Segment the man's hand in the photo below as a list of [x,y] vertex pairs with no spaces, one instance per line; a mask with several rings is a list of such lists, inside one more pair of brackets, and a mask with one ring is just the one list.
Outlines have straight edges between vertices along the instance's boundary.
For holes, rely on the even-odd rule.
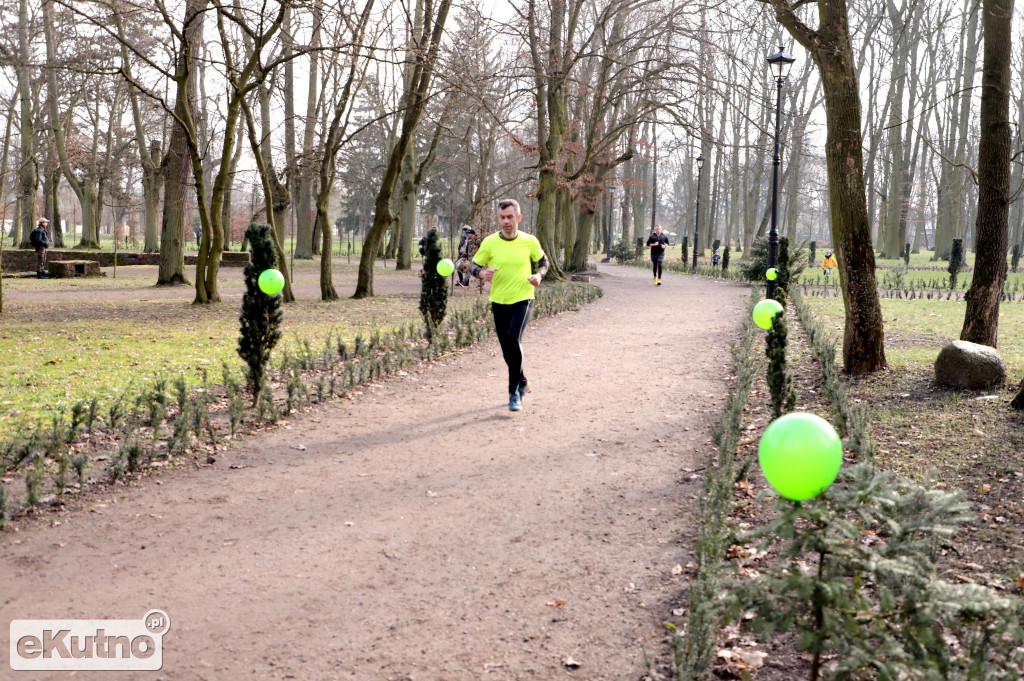
[[488,268],[480,271],[480,278],[486,281],[491,282],[497,270],[496,268]]
[[528,279],[528,280],[532,286],[537,287],[541,282],[542,277],[538,274],[532,274]]

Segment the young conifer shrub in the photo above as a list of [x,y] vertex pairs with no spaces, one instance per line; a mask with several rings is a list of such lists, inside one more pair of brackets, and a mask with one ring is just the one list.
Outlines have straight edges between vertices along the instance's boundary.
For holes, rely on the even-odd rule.
[[909,268],[910,257],[911,251],[911,243],[907,242],[904,247],[903,258],[906,267]]
[[427,232],[423,270],[421,274],[421,291],[419,308],[427,327],[427,337],[432,338],[437,332],[446,315],[449,292],[447,278],[437,273],[437,264],[442,258],[439,234],[435,228]]
[[117,397],[107,408],[108,416],[108,424],[111,431],[117,430],[124,416],[124,394]]
[[33,508],[40,500],[41,489],[40,488],[45,476],[44,461],[42,455],[35,460],[34,464],[27,469],[25,474],[26,498],[26,505]]
[[681,261],[685,263],[688,261],[688,236],[683,236],[681,242]]
[[84,401],[80,400],[72,404],[70,425],[67,434],[67,441],[72,441],[85,421],[87,412],[87,406]]
[[789,242],[787,237],[780,237],[778,263],[777,267],[778,273],[774,298],[783,306],[783,313],[776,316],[766,335],[766,353],[768,360],[767,382],[770,390],[774,416],[778,417],[794,408],[797,397],[791,374],[788,369],[786,355],[788,336],[788,328],[785,317],[788,295],[788,289],[792,274],[790,266]]
[[922,485],[878,470],[870,463],[861,463],[841,473],[838,481],[821,496],[799,504],[780,499],[775,520],[742,540],[779,557],[761,565],[753,578],[738,581],[727,597],[729,615],[734,618],[754,616],[749,625],[764,636],[793,630],[799,648],[812,657],[808,679],[924,679],[989,680],[1018,678],[1024,661],[1021,601],[980,585],[945,581],[937,567],[938,549],[970,519],[962,494],[940,491],[927,481]]
[[3,482],[0,482],[0,530],[2,530],[10,519],[11,515],[11,507],[12,505],[9,493],[6,486]]
[[809,244],[808,249],[808,266],[813,268],[817,265],[816,256],[817,244],[816,240],[812,240]]
[[82,452],[75,455],[71,460],[71,466],[74,468],[80,487],[84,487],[85,481],[85,475],[90,465],[90,460],[87,454]]
[[250,244],[251,262],[246,264],[244,272],[246,291],[243,296],[240,317],[240,333],[237,352],[246,365],[245,375],[248,388],[253,396],[254,405],[258,403],[261,389],[264,384],[265,372],[272,351],[281,338],[282,299],[279,294],[271,296],[264,293],[259,289],[258,278],[265,270],[278,268],[278,263],[268,225],[253,225],[246,230],[246,238]]
[[1011,267],[1013,272],[1016,273],[1017,272],[1021,254],[1021,244],[1014,244],[1012,248],[1011,257]]
[[964,260],[963,239],[953,239],[947,271],[950,273],[949,286],[951,291],[955,289],[957,285],[958,274],[963,269]]
[[87,412],[85,418],[85,423],[87,432],[91,433],[98,415],[99,405],[99,398],[93,397],[89,403]]
[[726,245],[722,255],[721,266],[723,272],[728,270],[730,262],[730,246]]
[[68,475],[70,466],[70,457],[67,451],[63,450],[58,453],[55,459],[56,468],[52,475],[53,488],[58,497],[62,499],[69,483],[69,479]]

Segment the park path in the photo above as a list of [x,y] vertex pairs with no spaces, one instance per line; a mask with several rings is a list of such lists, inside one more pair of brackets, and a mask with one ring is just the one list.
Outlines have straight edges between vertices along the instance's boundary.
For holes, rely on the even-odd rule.
[[[370,387],[351,401],[323,406],[270,433],[245,438],[209,467],[168,473],[99,496],[59,520],[0,536],[0,630],[6,640],[11,619],[128,619],[160,607],[171,617],[162,672],[76,673],[74,679],[226,680],[230,679],[379,680],[640,679],[645,655],[664,654],[665,621],[679,604],[689,570],[673,575],[673,567],[690,562],[700,478],[691,475],[711,447],[709,429],[719,412],[730,361],[729,345],[739,334],[746,287],[668,274],[659,288],[639,269],[602,266],[603,298],[579,311],[532,322],[525,335],[526,370],[534,388],[520,413],[507,411],[505,368],[493,337],[447,360]],[[70,673],[13,672],[5,658],[0,679],[58,679]]]

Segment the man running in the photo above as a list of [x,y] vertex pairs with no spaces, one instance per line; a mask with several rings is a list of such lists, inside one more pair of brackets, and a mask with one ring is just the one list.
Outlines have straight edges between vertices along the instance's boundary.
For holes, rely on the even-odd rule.
[[646,247],[651,249],[651,257],[654,281],[654,284],[660,286],[661,284],[662,268],[665,250],[669,243],[668,236],[663,234],[660,225],[656,225],[652,231],[646,243]]
[[[519,411],[529,384],[522,370],[523,353],[521,343],[522,334],[531,315],[535,289],[541,282],[548,269],[548,262],[537,237],[517,230],[522,217],[519,203],[511,198],[498,202],[500,231],[485,238],[473,258],[470,269],[472,275],[491,283],[490,299],[496,332],[509,373],[509,411]],[[538,269],[532,272],[534,262]]]

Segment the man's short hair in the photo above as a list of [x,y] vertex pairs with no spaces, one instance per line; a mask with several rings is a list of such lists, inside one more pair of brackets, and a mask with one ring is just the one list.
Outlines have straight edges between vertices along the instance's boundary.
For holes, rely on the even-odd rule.
[[514,199],[503,199],[498,202],[499,210],[504,210],[510,207],[514,207],[517,214],[521,214],[521,209],[520,205],[518,201]]

